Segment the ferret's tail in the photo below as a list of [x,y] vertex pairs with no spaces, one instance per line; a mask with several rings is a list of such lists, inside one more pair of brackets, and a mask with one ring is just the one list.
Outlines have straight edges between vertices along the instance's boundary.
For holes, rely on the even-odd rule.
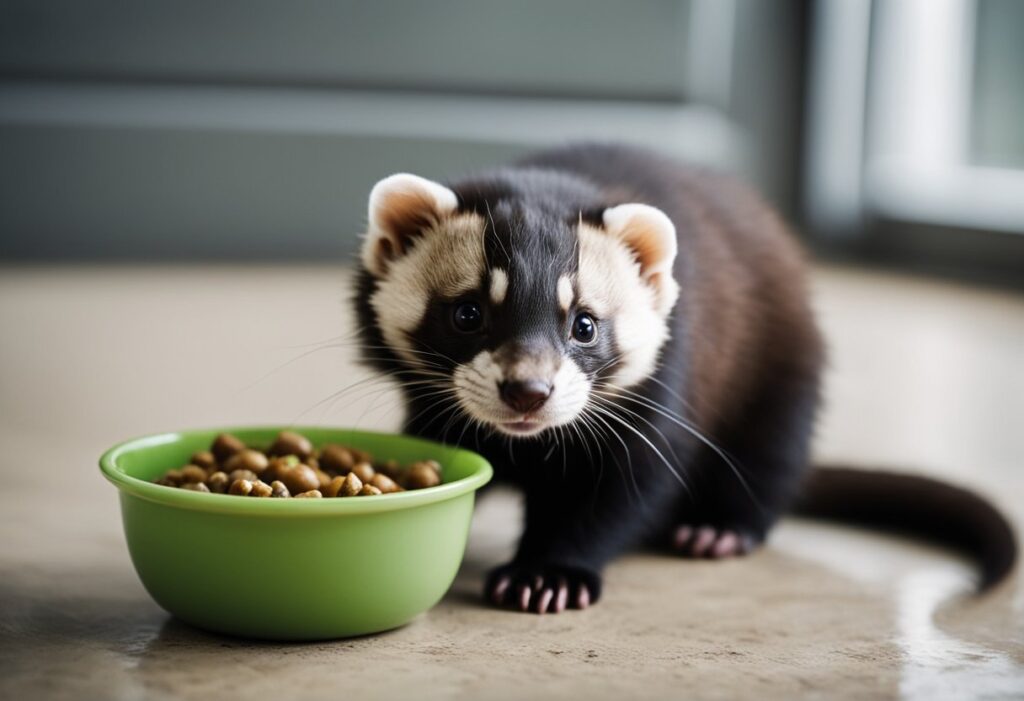
[[1008,521],[989,501],[968,490],[937,480],[919,476],[838,466],[820,466],[810,472],[796,504],[795,512],[802,515],[901,532],[959,550],[978,563],[981,572],[980,591],[988,590],[1004,579],[1013,569],[1017,556],[1017,546],[1013,528]]

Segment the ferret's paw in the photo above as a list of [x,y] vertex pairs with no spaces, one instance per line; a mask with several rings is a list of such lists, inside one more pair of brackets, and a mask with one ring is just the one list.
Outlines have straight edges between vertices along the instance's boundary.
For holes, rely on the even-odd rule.
[[485,598],[496,606],[540,614],[549,613],[559,613],[569,608],[584,609],[597,602],[601,589],[601,579],[599,575],[582,568],[551,565],[530,565],[510,563],[491,570],[485,584]]
[[710,525],[702,525],[680,524],[671,535],[670,548],[682,557],[719,559],[745,555],[758,547],[764,538],[748,530]]

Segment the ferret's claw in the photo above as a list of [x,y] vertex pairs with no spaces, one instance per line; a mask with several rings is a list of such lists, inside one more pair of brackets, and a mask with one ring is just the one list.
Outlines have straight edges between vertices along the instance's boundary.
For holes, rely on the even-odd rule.
[[682,557],[720,559],[744,555],[756,547],[758,540],[752,535],[740,529],[719,527],[708,525],[695,526],[688,524],[681,524],[672,534],[670,544],[672,549]]

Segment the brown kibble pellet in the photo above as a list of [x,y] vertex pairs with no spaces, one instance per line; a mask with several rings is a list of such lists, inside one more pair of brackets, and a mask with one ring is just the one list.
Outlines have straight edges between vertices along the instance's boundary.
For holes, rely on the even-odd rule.
[[325,497],[329,498],[333,498],[338,496],[345,481],[345,477],[339,476],[335,476],[327,485],[321,488],[321,490]]
[[232,482],[229,489],[229,493],[233,495],[248,496],[251,492],[253,488],[253,482],[246,479],[239,479]]
[[302,462],[315,470],[321,470],[318,458],[314,454],[306,457]]
[[189,482],[182,485],[181,486],[182,489],[193,491],[208,493],[211,491],[204,482]]
[[312,453],[313,447],[309,440],[300,434],[290,431],[283,431],[279,433],[274,442],[268,450],[267,454],[273,456],[279,456],[294,455],[301,459],[308,457]]
[[318,469],[313,468],[316,474],[319,481],[319,487],[321,491],[332,481],[333,477],[328,473]]
[[377,465],[376,468],[378,472],[382,472],[386,475],[394,480],[399,479],[402,471],[399,463],[395,460],[389,460],[381,464]]
[[207,478],[206,483],[211,492],[222,494],[226,492],[230,483],[228,475],[222,471],[216,471]]
[[371,484],[365,484],[362,488],[357,496],[371,496],[383,494],[381,490],[375,486]]
[[375,473],[375,471],[369,461],[363,461],[365,462],[360,462],[354,465],[351,471],[354,474],[365,483],[371,480]]
[[280,481],[276,480],[270,483],[271,491],[271,497],[276,498],[286,498],[291,496],[290,492],[285,485]]
[[323,446],[323,448],[320,452],[319,462],[322,469],[342,474],[348,473],[355,463],[352,453],[348,448],[334,444]]
[[282,471],[288,468],[300,464],[297,457],[289,455],[287,456],[270,458],[268,466],[261,476],[265,480],[277,480]]
[[356,496],[361,490],[364,484],[354,472],[350,472],[344,479],[343,483],[339,492],[339,496]]
[[257,475],[265,471],[269,465],[269,461],[266,455],[259,451],[251,449],[245,449],[231,456],[224,464],[224,471],[231,473],[236,470],[248,470]]
[[246,449],[246,444],[233,435],[224,433],[217,436],[211,446],[210,451],[214,456],[218,462],[222,464],[233,455],[242,450]]
[[376,487],[381,493],[391,493],[403,490],[395,481],[385,474],[378,472],[372,477],[371,482],[372,486]]
[[411,464],[404,477],[404,486],[409,489],[419,489],[431,487],[438,485],[441,481],[438,471],[430,464],[426,461]]
[[197,483],[204,482],[207,477],[207,471],[198,465],[190,464],[181,469],[181,480],[186,483]]
[[169,486],[176,486],[182,483],[183,479],[181,470],[175,469],[170,470],[161,478],[164,483]]
[[232,483],[239,480],[246,480],[254,483],[259,478],[255,473],[250,470],[244,469],[237,469],[229,472],[229,478]]
[[316,489],[311,490],[307,491],[295,495],[295,498],[322,498],[322,493]]
[[257,497],[269,497],[272,495],[273,491],[272,487],[267,483],[260,481],[256,481],[252,486],[250,496]]
[[217,464],[216,458],[214,456],[210,451],[200,451],[193,454],[190,460],[191,464],[197,465],[203,468],[209,472],[215,471]]
[[277,470],[276,479],[282,482],[287,486],[291,493],[297,495],[303,492],[314,490],[319,488],[320,482],[315,471],[311,468],[303,464],[292,465]]

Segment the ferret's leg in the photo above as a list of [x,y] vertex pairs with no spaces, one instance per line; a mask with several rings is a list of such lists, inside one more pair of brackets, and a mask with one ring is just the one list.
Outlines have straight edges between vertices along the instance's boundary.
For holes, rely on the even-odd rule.
[[526,487],[526,524],[516,555],[512,561],[493,570],[488,577],[485,586],[485,595],[493,604],[537,613],[560,612],[567,608],[584,608],[597,601],[601,594],[601,575],[606,563],[617,554],[641,541],[653,522],[662,521],[678,497],[678,484],[672,483],[660,484],[662,477],[648,478],[641,487],[642,501],[618,477],[606,474],[599,484],[589,484],[584,480],[549,477],[541,484]]
[[809,447],[818,400],[817,378],[792,378],[786,380],[776,376],[765,383],[757,398],[719,441],[726,454],[724,458],[708,448],[703,450],[694,471],[694,488],[682,501],[674,529],[669,535],[670,546],[681,555],[691,557],[726,557],[744,554],[761,544],[773,524],[790,503],[807,468]]

